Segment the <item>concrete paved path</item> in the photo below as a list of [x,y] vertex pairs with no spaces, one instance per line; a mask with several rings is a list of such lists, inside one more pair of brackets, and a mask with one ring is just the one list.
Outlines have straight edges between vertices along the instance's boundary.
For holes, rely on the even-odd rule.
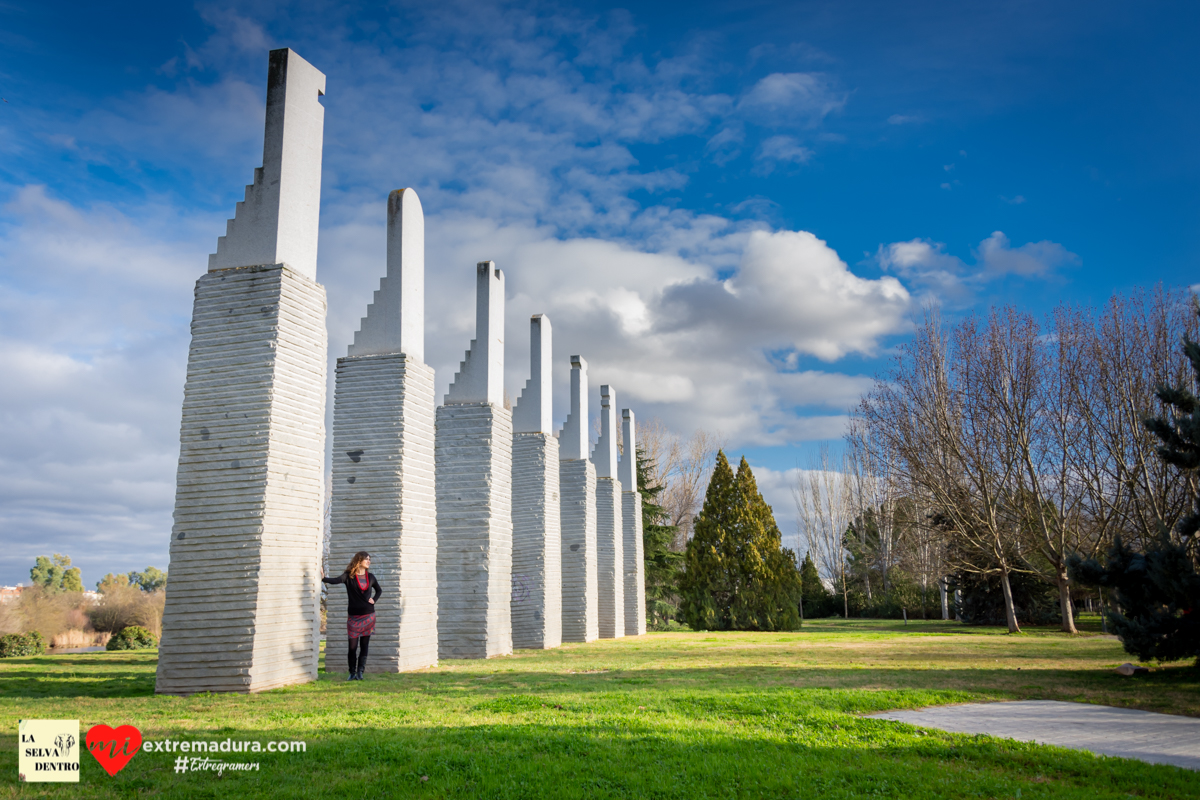
[[1086,750],[1099,754],[1124,757],[1200,770],[1200,719],[1082,703],[1051,701],[1020,701],[955,705],[878,713],[869,716],[952,732],[988,735]]

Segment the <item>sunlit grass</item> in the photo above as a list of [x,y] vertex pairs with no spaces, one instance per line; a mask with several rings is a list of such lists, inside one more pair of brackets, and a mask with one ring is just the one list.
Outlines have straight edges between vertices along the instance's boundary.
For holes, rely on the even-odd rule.
[[[1200,797],[1200,777],[1192,771],[984,737],[934,733],[859,716],[872,711],[968,701],[1008,699],[1078,700],[1200,716],[1200,671],[1178,664],[1135,679],[1116,676],[1111,669],[1128,658],[1115,639],[1091,634],[1071,637],[1040,629],[1016,637],[953,623],[821,620],[807,622],[802,632],[778,634],[670,633],[536,651],[491,660],[445,662],[436,669],[346,683],[339,671],[323,674],[317,683],[252,696],[205,695],[182,698],[153,696],[154,653],[103,653],[0,660],[0,708],[11,721],[0,740],[0,769],[16,780],[17,718],[80,718],[83,730],[96,723],[137,725],[148,739],[185,737],[307,741],[305,754],[225,755],[227,761],[259,760],[258,773],[175,774],[171,753],[142,753],[112,779],[85,753],[80,785],[8,784],[9,796],[61,796],[496,797],[1053,797]],[[344,661],[340,653],[330,657],[335,671]]]

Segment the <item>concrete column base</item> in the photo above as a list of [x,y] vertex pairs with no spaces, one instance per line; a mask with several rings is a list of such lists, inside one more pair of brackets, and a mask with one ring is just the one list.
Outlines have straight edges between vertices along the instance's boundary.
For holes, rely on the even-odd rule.
[[438,652],[441,659],[485,658],[512,653],[511,599],[512,595],[512,414],[502,407],[483,402],[440,406],[436,413],[436,445],[435,449],[438,540],[437,569],[438,607]]
[[[328,571],[332,577],[345,568],[355,552],[365,550],[372,554],[371,570],[384,592],[376,606],[376,624],[366,668],[368,672],[403,672],[437,665],[437,543],[434,454],[435,408],[434,369],[402,353],[341,358],[337,364],[333,433],[331,530]],[[330,586],[327,602],[327,672],[341,672],[346,668],[346,592],[342,586]]]
[[590,642],[599,638],[596,521],[596,479],[594,466],[589,459],[585,458],[559,462],[562,538],[562,641],[567,642]]
[[624,589],[625,633],[628,637],[646,634],[646,615],[643,524],[641,494],[635,491],[622,492],[624,551]]
[[516,433],[513,440],[513,572],[512,623],[514,648],[543,649],[558,647],[562,641],[562,592],[558,441],[551,433]]
[[282,264],[213,270],[197,281],[181,428],[181,444],[166,601],[156,680],[157,693],[254,692],[316,679],[319,642],[320,547],[323,492],[326,374],[325,291],[319,284]]
[[600,638],[619,638],[625,636],[624,567],[622,521],[623,517],[621,484],[616,478],[598,478],[596,496],[597,542],[598,629]]

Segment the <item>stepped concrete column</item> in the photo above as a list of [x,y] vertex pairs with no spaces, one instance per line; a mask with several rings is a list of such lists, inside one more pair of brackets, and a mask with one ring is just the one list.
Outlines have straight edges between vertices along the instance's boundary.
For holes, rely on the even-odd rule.
[[601,432],[592,456],[597,475],[596,502],[597,577],[598,595],[598,629],[600,638],[619,638],[625,635],[624,566],[622,521],[623,517],[622,485],[617,476],[618,466],[617,429],[615,411],[615,392],[609,385],[602,385],[600,389],[601,403]]
[[622,424],[623,454],[620,463],[620,477],[622,488],[622,512],[624,600],[625,634],[630,636],[643,635],[646,631],[645,579],[642,503],[638,482],[635,413],[629,409],[622,409]]
[[562,580],[562,641],[567,642],[591,642],[599,637],[598,624],[596,470],[589,457],[587,361],[574,354],[571,358],[570,399],[572,409],[559,435]]
[[317,677],[326,376],[325,291],[315,280],[324,110],[317,98],[324,93],[325,76],[289,49],[270,51],[263,160],[209,262],[209,271],[196,283],[182,420],[167,592],[156,680],[158,693],[251,692],[313,680]]
[[[333,435],[329,558],[326,569],[332,575],[343,570],[357,550],[372,553],[372,569],[384,591],[376,607],[376,625],[367,672],[398,672],[437,665],[437,538],[434,459],[435,405],[434,370],[424,363],[424,218],[419,198],[411,188],[391,192],[387,206],[387,270],[346,355],[337,362]],[[337,585],[327,595],[327,659],[340,659],[347,649],[345,592]]]
[[477,264],[476,335],[442,404],[437,410],[435,455],[438,540],[437,563],[438,611],[438,649],[440,658],[483,658],[512,653],[512,458],[513,436],[511,412],[504,408],[503,394],[504,342],[504,275],[491,261]]
[[513,551],[512,628],[514,648],[556,648],[562,642],[562,574],[559,484],[559,443],[553,432],[552,413],[552,332],[549,317],[539,314],[531,317],[531,375],[513,411],[512,501]]

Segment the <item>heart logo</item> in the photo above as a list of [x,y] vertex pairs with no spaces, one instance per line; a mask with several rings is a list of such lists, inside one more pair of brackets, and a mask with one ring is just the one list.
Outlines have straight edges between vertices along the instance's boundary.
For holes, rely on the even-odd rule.
[[85,736],[88,749],[110,776],[115,776],[138,752],[142,743],[142,736],[139,729],[131,725],[122,725],[115,729],[107,725],[99,724],[92,727]]

